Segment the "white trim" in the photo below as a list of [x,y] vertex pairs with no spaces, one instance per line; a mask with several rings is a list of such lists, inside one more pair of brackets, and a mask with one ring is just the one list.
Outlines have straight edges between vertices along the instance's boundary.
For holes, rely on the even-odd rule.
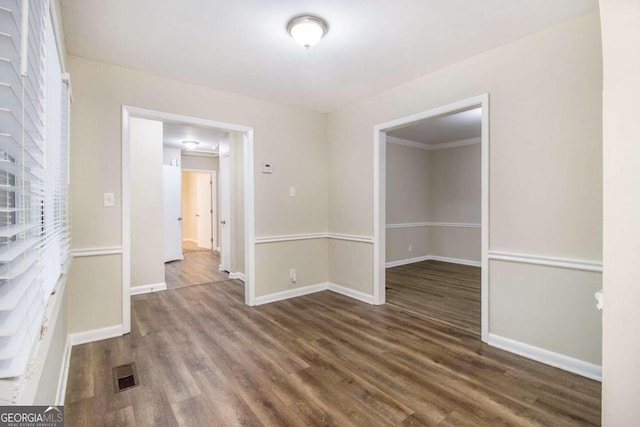
[[473,260],[454,258],[438,256],[432,255],[430,258],[431,260],[444,262],[457,264],[477,267],[481,267],[482,266],[482,262]]
[[341,234],[329,233],[328,236],[329,239],[355,242],[364,243],[368,243],[373,244],[373,237],[367,236],[351,235]]
[[114,325],[108,327],[97,329],[80,332],[69,334],[69,339],[72,346],[93,342],[102,340],[121,336],[125,333],[124,330],[123,325]]
[[131,287],[130,290],[130,295],[137,295],[167,290],[167,286],[165,282],[150,284]]
[[424,119],[449,113],[475,106],[480,106],[482,110],[481,153],[481,257],[481,340],[487,343],[489,327],[489,274],[488,267],[489,229],[489,129],[489,93],[470,98],[387,122],[376,125],[373,130],[373,217],[374,232],[373,287],[374,304],[385,304],[385,248],[386,218],[386,152],[387,132]]
[[63,27],[62,23],[58,21],[58,5],[56,1],[52,0],[50,4],[49,12],[56,44],[58,56],[63,74],[67,72],[64,55],[65,54],[62,53],[66,51],[66,47],[62,37],[63,33]]
[[473,260],[444,257],[432,255],[428,255],[424,256],[407,259],[403,259],[394,261],[385,262],[385,268],[391,268],[403,265],[411,264],[413,263],[431,260],[451,263],[472,266],[477,267],[481,267],[481,262]]
[[203,151],[191,150],[186,150],[182,151],[181,149],[181,156],[196,157],[213,158],[217,158],[219,157],[219,153],[215,153]]
[[406,228],[425,227],[446,227],[469,228],[481,228],[481,224],[477,223],[464,223],[442,222],[419,222],[415,223],[404,223],[386,224],[385,227],[387,229]]
[[122,314],[122,327],[125,334],[131,331],[131,299],[130,295],[131,263],[131,242],[130,238],[131,230],[130,179],[131,170],[130,159],[129,123],[130,116],[173,123],[222,129],[228,131],[239,132],[243,134],[243,142],[244,204],[244,226],[246,279],[245,294],[245,304],[250,305],[255,305],[255,247],[254,240],[255,234],[254,171],[254,141],[253,128],[245,126],[226,123],[129,106],[123,104],[122,109],[122,220],[122,285],[123,289]]
[[123,332],[128,334],[131,330],[131,298],[130,294],[131,280],[131,209],[130,186],[130,144],[129,119],[132,111],[129,107],[122,105],[122,133],[121,137],[122,141],[121,158],[122,168],[121,172],[122,176],[121,178],[122,234],[121,238],[122,242],[122,316]]
[[305,240],[324,239],[330,239],[341,240],[365,243],[373,243],[373,238],[368,236],[349,235],[329,233],[307,233],[305,234],[283,235],[278,236],[258,237],[254,240],[256,244],[274,243]]
[[373,304],[373,296],[368,294],[363,293],[343,286],[332,283],[328,283],[328,290],[351,298],[369,304]]
[[[53,341],[53,335],[59,325],[63,302],[66,298],[66,289],[68,278],[68,267],[63,267],[64,272],[56,284],[55,288],[55,293],[50,296],[45,309],[44,318],[48,319],[45,324],[46,330],[40,341],[36,345],[35,351],[31,356],[27,373],[23,378],[22,384],[17,386],[19,389],[17,397],[17,403],[21,405],[32,405],[42,378],[44,366],[51,350],[51,345]],[[63,318],[67,313],[62,313]]]
[[489,334],[488,339],[488,344],[506,351],[561,369],[592,379],[598,381],[602,381],[602,367],[598,365],[547,350],[514,340],[493,334]]
[[373,296],[333,283],[325,282],[327,283],[321,283],[274,293],[259,297],[256,298],[256,305],[261,305],[311,294],[328,290],[368,304],[373,304]]
[[415,257],[413,258],[390,261],[385,262],[385,268],[391,268],[399,266],[411,264],[419,262],[427,261],[432,259],[430,255],[424,255],[426,256]]
[[115,255],[124,253],[122,247],[101,247],[97,248],[89,248],[73,249],[71,252],[71,256],[75,258],[84,257],[88,257],[110,255]]
[[229,275],[229,279],[233,280],[237,279],[238,280],[242,280],[240,281],[245,282],[245,274],[241,272],[230,272]]
[[62,406],[64,405],[66,393],[69,372],[70,360],[71,356],[72,348],[71,340],[69,335],[67,335],[64,352],[61,364],[60,373],[59,375],[57,392],[55,401],[55,405]]
[[327,290],[329,285],[326,283],[320,283],[322,284],[311,285],[270,294],[258,297],[256,297],[255,301],[255,305],[261,305],[284,300],[297,297],[311,294]]
[[255,238],[255,243],[257,244],[274,243],[294,241],[304,240],[323,239],[328,237],[327,233],[307,233],[305,234],[283,235],[278,236],[258,237]]
[[197,245],[197,240],[189,238],[183,238],[182,240],[183,242],[187,242],[192,243]]
[[471,145],[480,144],[481,142],[481,137],[472,138],[442,143],[432,144],[427,144],[421,143],[414,141],[403,139],[395,137],[387,136],[386,141],[393,144],[411,147],[429,151],[434,151],[439,150],[459,147]]
[[575,259],[561,258],[559,257],[543,256],[497,251],[489,251],[489,259],[512,262],[546,266],[570,269],[595,272],[603,272],[603,262]]

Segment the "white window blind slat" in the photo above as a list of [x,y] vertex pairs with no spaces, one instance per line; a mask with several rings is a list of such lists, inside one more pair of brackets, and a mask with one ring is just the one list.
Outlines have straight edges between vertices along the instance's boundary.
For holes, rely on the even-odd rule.
[[20,379],[24,376],[31,356],[40,337],[47,302],[60,277],[69,256],[70,240],[70,220],[68,212],[69,110],[69,89],[63,79],[59,56],[49,14],[49,0],[0,0],[0,380],[0,404],[14,402],[19,392]]
[[18,280],[6,284],[0,287],[0,311],[9,311],[15,309],[27,290],[33,286],[35,280],[37,280],[37,276],[34,271],[29,271]]

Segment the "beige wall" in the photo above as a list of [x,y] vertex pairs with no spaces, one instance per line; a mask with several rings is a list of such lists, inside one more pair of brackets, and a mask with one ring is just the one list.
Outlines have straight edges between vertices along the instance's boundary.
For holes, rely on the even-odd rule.
[[604,106],[603,110],[604,132],[604,272],[603,348],[603,424],[609,426],[624,426],[637,425],[640,417],[640,348],[638,341],[640,334],[640,288],[638,281],[640,274],[640,265],[638,261],[640,234],[640,154],[637,99],[640,95],[640,57],[638,48],[640,41],[640,3],[636,1],[610,0],[601,2],[604,64]]
[[429,194],[431,199],[436,202],[429,205],[429,220],[436,222],[469,223],[480,223],[481,219],[481,144],[474,144],[466,146],[431,151],[431,156],[429,165],[430,177]]
[[68,330],[70,334],[122,324],[122,302],[121,297],[122,265],[120,255],[98,256],[75,258],[72,264],[67,286],[68,320]]
[[190,172],[182,172],[182,220],[183,240],[197,242],[197,221],[196,217],[197,211],[197,174]]
[[[256,296],[259,297],[273,293],[327,282],[328,274],[327,268],[328,262],[327,239],[310,240],[256,245],[256,270],[263,273],[256,276]],[[295,284],[290,281],[289,270],[295,267],[297,274],[297,280]],[[279,250],[273,250],[272,246],[276,246]]]
[[180,149],[174,148],[163,147],[163,164],[171,166],[171,162],[175,160],[175,161],[180,162],[181,158],[181,153]]
[[129,123],[130,137],[130,155],[131,175],[130,180],[131,202],[131,287],[164,283],[164,204],[163,181],[163,149],[162,145],[163,131],[163,122],[136,118],[131,118]]
[[552,351],[597,365],[601,364],[602,334],[602,325],[600,313],[595,309],[594,293],[602,287],[602,278],[600,273],[559,268],[497,261],[491,260],[490,265],[491,284],[489,298],[491,306],[497,308],[490,310],[490,320],[491,333]]
[[[602,88],[601,47],[598,14],[590,14],[451,65],[329,115],[329,226],[331,232],[371,236],[373,232],[373,130],[375,125],[484,93],[490,93],[490,249],[494,250],[599,261],[602,249],[602,218],[601,129]],[[564,328],[549,328],[545,322],[533,335],[540,318],[530,309],[549,296],[540,293],[540,298],[534,300],[517,297],[512,301],[490,300],[490,332],[499,331],[514,339],[552,351],[566,352],[568,345],[585,360],[596,361],[600,359],[599,345],[601,338],[597,330],[588,336],[571,334]],[[330,281],[347,286],[351,283],[363,292],[372,293],[372,246],[358,243],[341,243],[338,248],[330,248]],[[594,309],[593,290],[596,285],[590,281],[582,286],[570,285],[572,296],[565,296],[544,313],[572,326],[589,317],[589,324],[597,324],[600,314]],[[516,334],[501,323],[514,310],[526,314],[521,334]],[[547,288],[534,279],[520,285],[520,295],[532,295]],[[347,269],[335,268],[331,263],[341,261],[338,252],[362,261]],[[582,278],[582,272],[575,270],[554,274],[553,283],[564,283],[564,274]],[[489,269],[491,294],[497,285]],[[505,283],[515,282],[518,278],[506,275]],[[531,266],[530,270],[546,268]]]
[[216,171],[220,168],[218,167],[219,159],[216,157],[198,156],[188,155],[182,155],[182,169],[199,170]]
[[[245,223],[244,212],[244,179],[243,175],[244,149],[243,147],[244,139],[243,135],[237,132],[231,132],[229,137],[230,141],[231,165],[231,213],[232,217],[231,226],[231,271],[235,273],[245,273],[245,254],[244,227]],[[279,268],[278,274],[282,274],[285,269]]]
[[387,175],[386,179],[387,195],[386,212],[387,224],[410,223],[429,221],[430,204],[435,202],[430,196],[429,187],[431,183],[430,171],[431,167],[430,161],[432,153],[426,150],[395,144],[387,143]]
[[[425,222],[464,223],[480,224],[481,191],[480,176],[481,167],[480,154],[481,148],[480,144],[430,151],[398,144],[387,143],[386,178],[387,195],[386,210],[387,224],[401,224]],[[386,233],[386,262],[429,256],[444,257],[479,262],[481,253],[479,228],[420,226],[408,228],[387,228]]]
[[[327,153],[325,142],[326,116],[319,113],[189,84],[138,71],[69,55],[69,69],[73,79],[74,102],[72,108],[72,156],[71,179],[74,184],[71,207],[73,219],[73,249],[119,247],[121,243],[121,105],[127,105],[252,127],[254,131],[256,237],[302,233],[326,232],[328,226]],[[69,324],[75,331],[95,329],[121,323],[121,258],[117,255],[87,258],[74,264],[69,286],[70,300],[73,294],[74,308]],[[326,258],[315,259],[316,249],[303,247],[297,255],[305,260],[314,259],[314,264],[302,263],[298,274],[304,277],[306,267],[327,271]],[[256,268],[257,294],[265,293],[261,288],[269,282],[263,278],[289,273],[273,270],[285,267],[267,263]],[[263,245],[261,251],[274,258],[287,251],[289,243]],[[115,192],[117,206],[109,208],[102,207],[102,192]],[[263,161],[274,164],[274,174],[262,175],[258,167]],[[288,187],[297,186],[298,198],[288,198]],[[280,290],[288,288],[285,282]]]

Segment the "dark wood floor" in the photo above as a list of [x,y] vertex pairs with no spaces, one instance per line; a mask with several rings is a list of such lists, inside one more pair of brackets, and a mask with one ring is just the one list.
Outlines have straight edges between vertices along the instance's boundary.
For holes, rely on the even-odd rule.
[[442,322],[471,332],[479,336],[481,325],[481,268],[430,260],[386,269],[386,302],[413,314]]
[[[600,383],[481,344],[476,334],[416,316],[393,305],[371,306],[328,291],[253,308],[243,305],[244,290],[241,282],[227,281],[214,284],[188,287],[132,297],[132,332],[126,336],[73,347],[65,407],[67,426],[101,425],[114,426],[222,426],[245,425],[296,426],[319,425],[355,426],[422,425],[542,425],[546,426],[597,425],[600,421]],[[140,386],[114,394],[112,367],[136,362]]]
[[167,288],[171,289],[220,281],[228,280],[228,273],[219,270],[220,260],[219,252],[198,248],[194,245],[190,245],[186,244],[183,248],[184,256],[184,260],[165,263],[165,281]]

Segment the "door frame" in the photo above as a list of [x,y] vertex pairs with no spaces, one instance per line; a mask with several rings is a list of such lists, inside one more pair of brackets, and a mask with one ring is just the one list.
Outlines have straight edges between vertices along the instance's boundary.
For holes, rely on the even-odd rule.
[[489,265],[488,260],[489,238],[489,93],[481,95],[469,98],[383,123],[374,126],[373,171],[374,202],[373,207],[374,228],[373,251],[373,302],[377,305],[385,303],[385,294],[386,226],[386,132],[393,130],[421,120],[454,112],[479,105],[482,109],[481,150],[481,340],[487,343],[489,328]]
[[254,133],[252,127],[233,124],[130,106],[123,104],[121,109],[122,119],[122,183],[122,315],[123,333],[129,333],[131,329],[131,207],[130,177],[131,173],[129,122],[131,117],[188,125],[211,127],[233,132],[240,132],[243,136],[244,222],[245,258],[245,304],[255,306],[255,223],[254,178]]
[[[212,250],[218,250],[217,247],[218,234],[217,229],[217,213],[219,204],[218,195],[217,182],[218,176],[217,178],[218,170],[194,169],[181,169],[182,172],[199,173],[205,173],[210,174],[211,178],[211,191],[212,213]],[[215,204],[215,210],[213,208]]]

